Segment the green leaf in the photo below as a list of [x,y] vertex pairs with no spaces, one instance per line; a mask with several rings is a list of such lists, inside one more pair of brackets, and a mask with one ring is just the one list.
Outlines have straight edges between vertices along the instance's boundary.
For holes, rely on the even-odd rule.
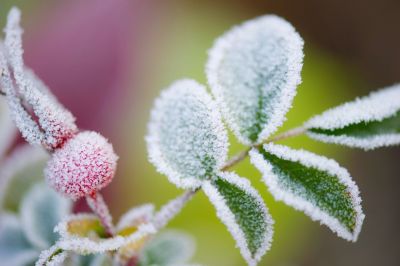
[[24,231],[28,239],[39,249],[46,249],[55,243],[59,236],[54,231],[54,227],[65,217],[71,212],[71,201],[61,196],[51,189],[44,183],[39,183],[32,187],[25,196],[22,201],[20,213],[22,225]]
[[356,241],[361,228],[364,217],[361,207],[361,200],[359,196],[359,189],[352,180],[347,170],[341,167],[333,160],[302,150],[294,150],[284,146],[272,144],[266,144],[261,148],[250,151],[251,161],[262,173],[263,179],[275,199],[282,201],[298,210],[303,211],[314,220],[319,221],[327,226],[341,237],[350,241]]
[[48,157],[48,155],[41,148],[24,145],[24,146],[17,148],[7,159],[3,164],[0,170],[0,209],[15,212],[19,212],[19,208],[23,197],[32,186],[38,182],[44,179],[43,174],[43,170]]
[[273,222],[263,201],[256,190],[251,186],[248,180],[239,177],[233,173],[223,173],[218,174],[218,178],[212,181],[206,181],[203,186],[204,191],[217,211],[217,215],[226,226],[237,243],[242,255],[249,265],[256,265],[261,258],[269,248],[273,232]]
[[365,149],[365,150],[400,144],[400,85],[394,85],[394,86],[374,92],[367,96],[331,109],[320,115],[314,117],[305,123],[308,133],[310,137],[324,142],[333,143]]
[[228,143],[227,133],[222,122],[218,107],[206,90],[205,87],[192,80],[185,79],[175,82],[168,88],[162,92],[160,97],[155,102],[148,128],[148,135],[146,139],[148,147],[149,159],[157,168],[159,172],[166,175],[172,183],[181,188],[189,188],[193,189],[201,186],[203,180],[211,177],[222,167],[226,160]]
[[16,216],[6,213],[1,214],[0,227],[0,265],[25,266],[30,263],[34,262],[38,255],[38,251],[36,251],[26,238],[21,226],[20,222]]
[[206,70],[208,80],[211,90],[222,109],[222,113],[236,136],[243,144],[249,145],[261,142],[273,133],[282,124],[295,96],[297,86],[301,81],[300,73],[302,68],[303,50],[303,41],[291,24],[282,18],[271,15],[267,15],[250,20],[230,30],[218,38],[210,51]]
[[189,261],[192,257],[194,253],[195,249],[195,245],[193,239],[188,235],[184,233],[178,231],[174,231],[170,230],[159,234],[145,246],[139,257],[139,266],[149,266],[153,265],[162,266],[167,266],[180,265]]

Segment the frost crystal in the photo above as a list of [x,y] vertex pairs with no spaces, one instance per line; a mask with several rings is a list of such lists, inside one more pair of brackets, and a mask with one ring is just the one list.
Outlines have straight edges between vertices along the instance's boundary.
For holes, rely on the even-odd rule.
[[364,217],[361,207],[361,200],[359,196],[359,189],[352,180],[347,170],[341,167],[333,160],[302,150],[294,150],[284,146],[272,144],[265,144],[261,150],[253,149],[250,153],[251,161],[261,172],[263,176],[263,180],[276,200],[282,201],[298,210],[303,211],[314,220],[319,221],[327,226],[341,237],[350,241],[356,241],[361,228]]
[[341,144],[353,147],[357,147],[365,149],[371,149],[379,147],[392,145],[400,143],[400,85],[399,84],[374,92],[367,96],[344,104],[329,110],[320,115],[314,117],[304,124],[308,130],[307,134],[311,137],[320,141]]
[[[65,109],[62,105],[58,103],[53,95],[49,94],[49,90],[45,86],[33,73],[24,66],[23,58],[22,39],[22,30],[19,25],[20,19],[20,12],[17,8],[13,8],[9,13],[7,23],[5,30],[5,38],[4,45],[1,49],[2,56],[1,60],[2,78],[2,85],[6,93],[14,120],[25,138],[32,144],[42,144],[49,149],[54,149],[60,147],[63,143],[77,132],[77,128],[75,124],[75,119],[70,112]],[[30,115],[22,101],[23,99],[29,106],[38,120],[38,125]]]
[[45,170],[45,175],[48,182],[55,190],[74,199],[92,194],[106,186],[111,182],[115,174],[117,157],[114,152],[111,144],[108,143],[106,139],[97,133],[88,131],[79,133],[76,137],[67,141],[63,147],[55,151],[52,157],[49,161]]
[[256,190],[252,187],[247,179],[240,178],[236,174],[224,172],[218,175],[219,178],[213,181],[204,181],[203,190],[217,210],[217,215],[221,220],[225,224],[235,240],[239,248],[242,255],[250,266],[256,265],[261,258],[270,247],[273,233],[273,221],[269,214],[261,197]]
[[296,93],[296,87],[301,81],[300,73],[302,68],[303,50],[303,41],[299,35],[289,23],[280,17],[270,15],[260,17],[233,28],[218,39],[210,51],[206,71],[210,86],[214,95],[222,109],[225,118],[239,140],[243,143],[249,145],[262,142],[281,125]]
[[176,82],[166,89],[156,101],[151,114],[151,119],[148,128],[148,135],[146,139],[148,146],[149,158],[152,163],[157,167],[158,171],[166,175],[172,183],[181,188],[195,188],[200,186],[203,180],[209,178],[225,163],[228,145],[227,134],[222,123],[219,111],[215,103],[208,94],[203,86],[192,80],[181,80]]

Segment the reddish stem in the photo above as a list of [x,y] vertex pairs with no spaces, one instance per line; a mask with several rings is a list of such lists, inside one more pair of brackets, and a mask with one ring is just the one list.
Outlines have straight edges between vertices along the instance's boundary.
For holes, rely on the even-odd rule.
[[114,234],[114,227],[112,221],[112,217],[109,211],[108,207],[103,198],[101,194],[97,192],[87,196],[86,199],[89,206],[93,211],[99,218],[106,231],[106,232],[109,236],[113,236]]

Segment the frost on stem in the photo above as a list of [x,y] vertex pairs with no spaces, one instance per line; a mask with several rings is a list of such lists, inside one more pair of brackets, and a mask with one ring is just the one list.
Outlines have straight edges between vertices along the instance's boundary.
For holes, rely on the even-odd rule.
[[[0,66],[2,71],[1,84],[7,97],[12,114],[17,126],[26,140],[32,144],[40,144],[51,150],[60,147],[67,140],[77,133],[77,129],[73,115],[61,105],[38,78],[28,69],[24,65],[23,59],[22,38],[22,30],[19,25],[20,21],[20,12],[17,8],[13,8],[9,13],[7,20],[7,24],[4,30],[5,34],[4,44],[0,47],[1,58],[1,62]],[[33,116],[29,113],[32,108]]]
[[302,150],[294,150],[281,145],[269,144],[265,144],[262,148],[254,149],[250,152],[251,161],[261,172],[263,176],[263,180],[276,200],[282,201],[298,210],[303,211],[314,220],[318,221],[327,226],[341,237],[350,241],[356,241],[362,225],[365,216],[362,211],[358,187],[351,178],[347,170],[338,165],[336,161]]
[[304,124],[308,130],[307,134],[312,138],[325,142],[340,144],[352,147],[357,147],[367,150],[385,146],[395,145],[400,143],[400,83],[387,88],[374,92],[369,95],[344,104],[329,110],[320,115],[314,117]]
[[241,253],[248,265],[253,266],[257,264],[266,251],[270,248],[273,234],[273,221],[261,197],[258,193],[251,185],[249,181],[240,177],[233,173],[221,172],[215,180],[211,181],[205,181],[203,188],[204,191],[216,209],[217,215],[226,226],[234,238]]
[[246,22],[239,26],[235,27],[217,39],[214,45],[209,52],[209,57],[206,69],[207,78],[213,94],[221,107],[224,117],[239,140],[246,145],[259,144],[274,132],[285,121],[285,115],[291,106],[296,92],[296,87],[301,81],[300,73],[302,68],[303,50],[303,41],[291,24],[279,17],[271,15],[267,15]]
[[215,103],[207,92],[203,86],[192,80],[181,80],[174,83],[168,88],[162,92],[161,96],[156,100],[155,105],[151,113],[151,117],[148,129],[148,135],[146,138],[150,161],[157,167],[158,171],[166,175],[172,183],[179,187],[194,189],[200,186],[203,180],[208,178],[221,168],[226,161],[228,143],[226,131],[222,123],[219,111]]
[[45,177],[49,184],[57,191],[73,199],[77,199],[81,197],[94,194],[109,184],[112,180],[114,176],[118,157],[114,152],[111,144],[103,137],[97,133],[88,131],[80,133],[73,138],[66,142],[62,148],[56,150],[49,161],[45,170]]

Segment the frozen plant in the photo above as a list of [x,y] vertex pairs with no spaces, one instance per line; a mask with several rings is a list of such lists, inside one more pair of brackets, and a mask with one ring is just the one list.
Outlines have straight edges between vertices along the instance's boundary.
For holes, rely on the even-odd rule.
[[[76,126],[72,114],[62,106],[40,80],[23,64],[19,12],[15,7],[10,12],[5,30],[5,39],[0,46],[1,91],[5,96],[14,122],[29,144],[43,146],[51,155],[44,172],[47,182],[56,192],[73,200],[84,196],[95,213],[67,215],[55,228],[60,237],[45,244],[39,232],[47,232],[40,222],[30,223],[26,238],[34,239],[35,247],[46,248],[39,257],[35,265],[80,264],[88,254],[99,254],[91,258],[93,265],[186,265],[193,252],[193,243],[187,236],[177,232],[159,233],[196,193],[203,191],[215,207],[217,215],[232,235],[247,265],[256,265],[271,246],[274,222],[261,196],[248,179],[239,176],[230,169],[249,155],[251,163],[262,173],[262,179],[275,199],[284,202],[326,226],[340,237],[353,242],[357,240],[365,216],[362,210],[359,190],[348,171],[333,160],[304,150],[297,150],[274,143],[280,140],[305,134],[317,140],[366,149],[400,144],[400,84],[390,87],[332,109],[311,119],[300,126],[278,135],[272,136],[283,123],[300,83],[303,54],[303,41],[292,25],[283,19],[272,15],[262,16],[234,28],[221,36],[210,50],[206,73],[211,94],[206,87],[189,78],[177,81],[161,93],[152,110],[146,139],[150,162],[176,186],[186,190],[182,195],[170,201],[157,212],[151,204],[132,208],[114,225],[106,204],[99,191],[112,181],[118,160],[109,142],[96,132],[80,132]],[[227,158],[229,142],[224,120],[238,140],[248,148],[231,159]],[[40,219],[38,214],[30,207],[25,216]],[[36,187],[26,195],[37,196]],[[43,202],[39,198],[31,202]]]

